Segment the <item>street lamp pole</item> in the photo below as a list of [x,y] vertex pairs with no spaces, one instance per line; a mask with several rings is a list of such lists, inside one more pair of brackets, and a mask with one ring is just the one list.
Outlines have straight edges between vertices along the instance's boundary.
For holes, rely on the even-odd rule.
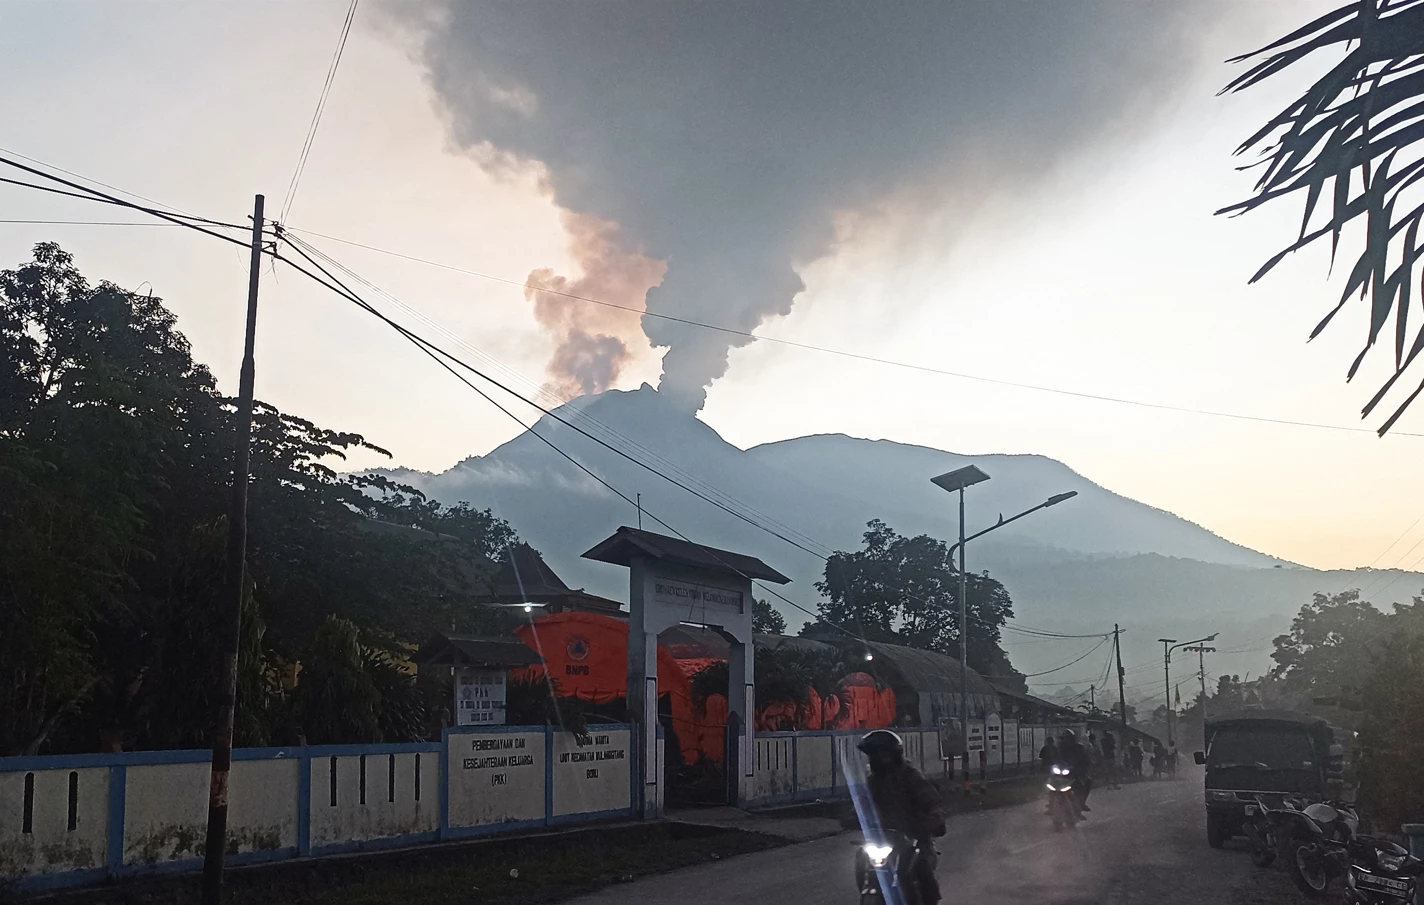
[[989,480],[990,476],[974,465],[968,465],[930,479],[933,483],[947,491],[958,492],[959,520],[959,541],[949,550],[951,562],[957,550],[958,556],[959,580],[958,620],[959,624],[959,647],[961,671],[958,713],[959,717],[966,788],[969,774],[968,729],[968,701],[967,656],[968,652],[967,579],[965,548],[968,542],[1041,509],[1055,505],[1077,495],[1076,491],[1057,494],[1040,504],[1006,519],[1001,515],[995,524],[972,535],[965,535],[965,488]]
[[965,788],[969,789],[969,761],[967,719],[968,710],[967,697],[968,684],[967,679],[967,575],[965,565],[965,485],[960,485],[959,490],[959,539],[958,543],[959,567],[959,646],[961,670],[960,693],[960,720]]
[[1172,728],[1172,706],[1170,688],[1170,645],[1176,644],[1176,639],[1169,639],[1163,638],[1158,640],[1164,645],[1164,688],[1166,711],[1167,732],[1169,745],[1173,744],[1174,740]]
[[[1219,633],[1214,633],[1207,637],[1190,641],[1178,643],[1173,639],[1159,639],[1164,645],[1164,690],[1166,694],[1168,740],[1170,745],[1175,742],[1172,726],[1174,713],[1171,699],[1170,676],[1170,653],[1177,648],[1184,648],[1188,650],[1197,650],[1193,645],[1200,645],[1215,640]],[[1202,672],[1203,690],[1203,699],[1205,698],[1204,683],[1204,672]],[[1205,703],[1203,703],[1203,714],[1205,711]]]

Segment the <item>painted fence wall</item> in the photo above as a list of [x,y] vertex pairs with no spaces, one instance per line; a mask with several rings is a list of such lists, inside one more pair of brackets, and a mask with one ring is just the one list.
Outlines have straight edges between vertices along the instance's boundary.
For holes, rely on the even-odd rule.
[[[442,743],[236,749],[231,780],[229,827],[230,861],[236,864],[408,844],[542,826],[632,815],[635,763],[627,725],[595,726],[586,740],[544,727],[491,727],[447,730]],[[208,751],[166,751],[102,755],[0,758],[0,883],[27,892],[160,872],[197,870],[202,864],[210,767]]]
[[[796,801],[849,795],[849,785],[864,778],[865,759],[856,746],[866,730],[763,733],[755,737],[751,807]],[[971,737],[988,743],[971,752],[968,779],[994,779],[1036,771],[1039,749],[1050,733],[1056,733],[1060,727],[1031,726],[1014,720],[970,725]],[[941,751],[941,734],[934,730],[896,729],[904,741],[907,761],[930,778],[965,777],[962,753]],[[985,753],[981,763],[978,752]]]

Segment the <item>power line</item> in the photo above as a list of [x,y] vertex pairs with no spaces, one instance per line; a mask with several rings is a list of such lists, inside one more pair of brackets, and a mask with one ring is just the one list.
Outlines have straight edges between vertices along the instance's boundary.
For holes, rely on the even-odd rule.
[[[1375,434],[1374,429],[1227,412],[1117,397],[1009,380],[950,370],[750,332],[661,313],[578,294],[540,288],[540,292],[734,336],[760,342],[768,342],[866,362],[1026,390],[1050,393],[1095,401],[1189,414],[1287,426]],[[527,280],[514,280],[390,250],[306,229],[294,231],[386,255],[495,282],[527,288]],[[1400,436],[1424,437],[1424,433],[1398,432]]]
[[69,196],[97,202],[110,204],[144,212],[175,224],[187,227],[247,249],[249,243],[212,231],[197,224],[204,223],[226,228],[250,228],[183,214],[171,214],[121,199],[0,156],[0,163],[64,185],[88,194],[79,194],[47,186],[0,177],[0,182],[17,185],[51,193]]
[[163,222],[158,223],[133,221],[95,221],[52,219],[0,219],[0,223],[7,224],[50,225],[101,226],[144,227],[171,227],[178,224]]
[[300,180],[306,166],[331,88],[349,36],[359,0],[352,0],[343,23],[338,43],[327,72],[310,125],[283,203],[279,216],[283,222],[287,219],[297,191]]
[[15,157],[108,189],[114,192],[136,198],[150,205],[166,209],[172,212],[191,215],[191,213],[175,206],[167,204],[134,192],[120,188],[91,177],[83,175],[48,162],[42,161],[15,151],[0,147],[0,153]]

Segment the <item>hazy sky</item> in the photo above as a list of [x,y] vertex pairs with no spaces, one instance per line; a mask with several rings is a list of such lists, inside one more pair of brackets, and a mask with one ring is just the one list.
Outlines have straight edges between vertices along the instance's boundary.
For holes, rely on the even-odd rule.
[[[1296,228],[1295,206],[1228,221],[1210,212],[1250,191],[1229,152],[1284,100],[1295,82],[1225,99],[1213,96],[1235,70],[1221,60],[1264,43],[1325,6],[1317,2],[973,4],[935,24],[919,3],[872,16],[869,6],[761,5],[776,12],[748,21],[745,6],[606,5],[585,22],[549,5],[383,7],[362,3],[288,225],[451,264],[508,281],[484,279],[306,237],[472,347],[463,350],[530,389],[546,384],[570,391],[615,372],[619,388],[660,380],[661,356],[639,332],[637,317],[524,290],[525,281],[640,307],[648,286],[653,310],[950,371],[1158,404],[1350,426],[1390,363],[1374,354],[1353,387],[1342,381],[1366,326],[1355,309],[1311,345],[1304,338],[1332,301],[1322,256],[1304,254],[1255,287],[1245,280]],[[1424,523],[1386,550],[1424,511],[1417,468],[1424,438],[1273,425],[1084,399],[861,362],[765,342],[728,349],[727,337],[643,324],[678,351],[678,387],[694,408],[710,376],[702,418],[739,446],[821,431],[900,440],[961,452],[1036,452],[1058,458],[1104,486],[1203,524],[1233,541],[1316,567],[1414,565]],[[280,209],[347,5],[346,0],[236,4],[0,2],[0,146],[209,217],[239,221],[259,190]],[[280,265],[264,275],[257,367],[260,397],[327,426],[361,431],[409,466],[435,471],[508,440],[519,428],[371,319]],[[21,263],[34,241],[59,239],[91,278],[152,285],[227,389],[236,376],[245,285],[245,252],[178,229],[0,224],[0,266]],[[0,219],[135,219],[95,206],[0,185]],[[1424,408],[1396,428],[1424,433]]]

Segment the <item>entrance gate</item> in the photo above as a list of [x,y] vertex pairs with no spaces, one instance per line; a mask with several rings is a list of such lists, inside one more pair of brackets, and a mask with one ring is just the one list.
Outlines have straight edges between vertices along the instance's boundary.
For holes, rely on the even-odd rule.
[[727,748],[737,756],[727,759],[728,800],[732,805],[749,800],[754,767],[753,746],[755,703],[751,581],[760,580],[784,584],[791,580],[757,558],[696,544],[688,541],[624,526],[582,555],[588,559],[627,567],[630,571],[630,622],[628,652],[628,705],[634,727],[634,748],[638,761],[637,811],[644,819],[659,815],[665,793],[657,751],[658,700],[657,649],[658,634],[681,623],[712,627],[728,641],[728,725],[739,727],[735,740],[729,737]]

